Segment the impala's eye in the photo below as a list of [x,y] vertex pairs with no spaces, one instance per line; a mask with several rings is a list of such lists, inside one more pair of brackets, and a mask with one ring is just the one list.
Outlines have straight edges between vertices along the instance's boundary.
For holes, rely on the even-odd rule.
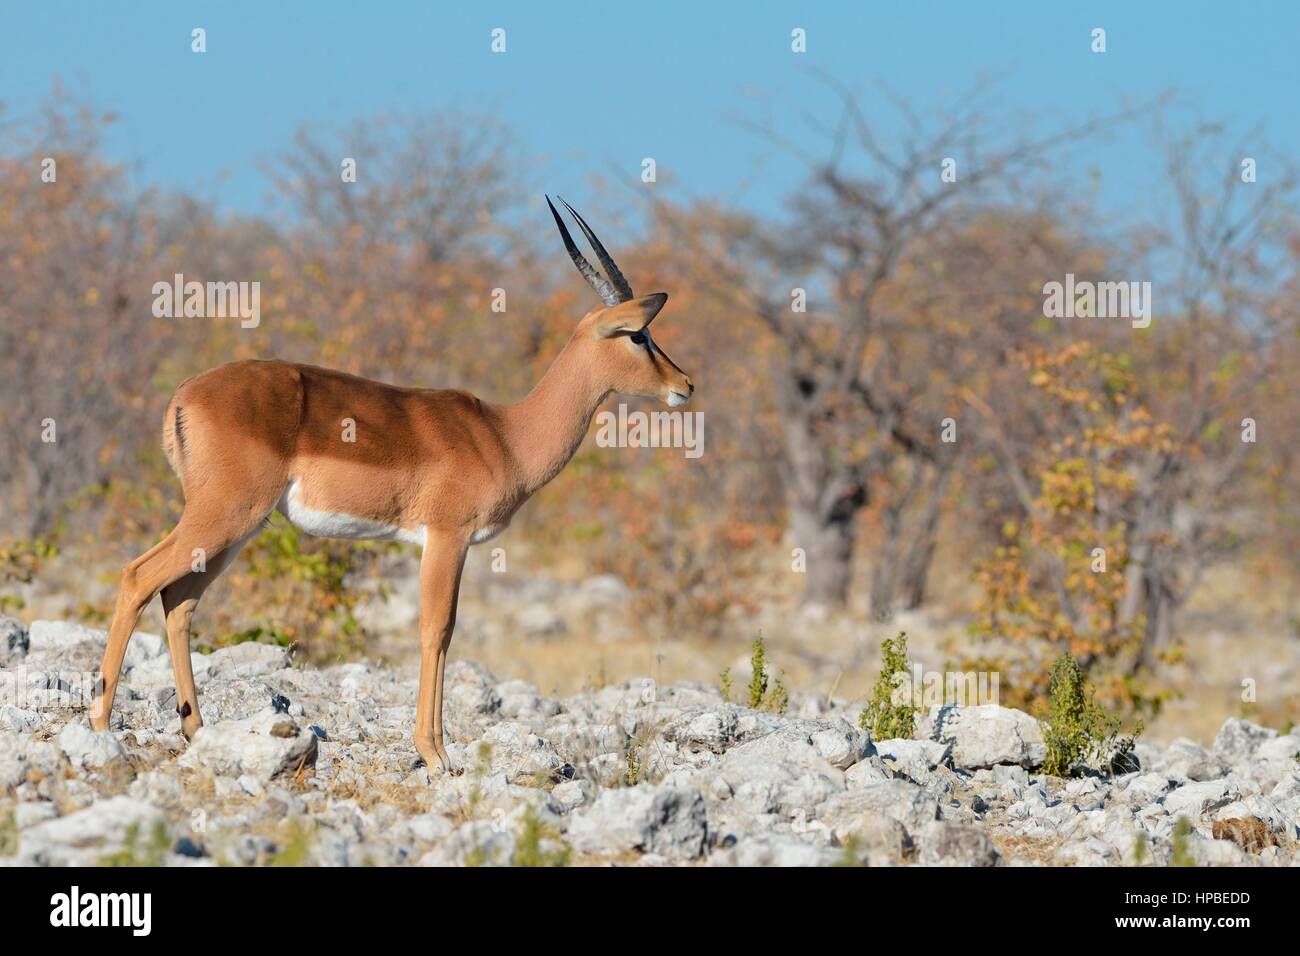
[[635,344],[639,346],[645,346],[647,339],[643,332],[637,332],[630,335],[630,340]]

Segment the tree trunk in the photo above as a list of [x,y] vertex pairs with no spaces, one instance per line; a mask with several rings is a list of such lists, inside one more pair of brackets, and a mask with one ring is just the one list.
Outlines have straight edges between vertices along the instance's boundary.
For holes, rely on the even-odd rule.
[[852,558],[855,534],[852,515],[840,512],[825,516],[816,508],[807,508],[796,501],[791,504],[790,519],[794,546],[803,550],[805,558],[806,580],[802,601],[806,604],[819,604],[839,609],[847,604],[852,575]]
[[1147,578],[1146,611],[1145,625],[1139,660],[1142,665],[1152,668],[1159,664],[1159,653],[1169,645],[1172,634],[1172,620],[1176,604],[1173,595],[1163,581],[1156,578]]
[[870,612],[874,621],[885,622],[893,618],[894,604],[899,585],[901,568],[900,553],[902,538],[902,516],[900,510],[891,507],[886,509],[882,516],[884,536],[874,556],[875,562],[872,572],[870,596]]
[[[913,463],[914,470],[912,480],[900,497],[885,507],[882,514],[883,539],[875,555],[871,592],[871,614],[876,620],[886,621],[892,618],[898,605],[908,609],[918,608],[924,599],[929,569],[933,556],[949,468],[917,459]],[[917,495],[922,495],[919,505]]]
[[781,471],[786,490],[793,546],[802,550],[805,558],[805,585],[802,603],[841,608],[847,604],[852,575],[856,515],[866,503],[866,488],[850,467],[835,462],[834,449],[824,447],[814,423],[822,413],[815,386],[793,374],[782,392],[785,453]]
[[927,521],[914,543],[904,563],[900,584],[900,591],[904,610],[914,610],[921,607],[926,599],[929,572],[931,568],[937,540],[938,508],[933,521]]
[[937,542],[939,525],[942,514],[948,480],[951,474],[952,462],[948,460],[937,463],[937,472],[921,514],[917,531],[903,560],[899,584],[899,589],[904,608],[908,610],[919,608],[925,601],[929,575]]

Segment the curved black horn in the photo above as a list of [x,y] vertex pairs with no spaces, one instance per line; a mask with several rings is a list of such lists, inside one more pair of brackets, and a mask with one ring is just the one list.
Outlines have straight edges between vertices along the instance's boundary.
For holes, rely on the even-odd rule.
[[[630,294],[625,296],[587,261],[575,244],[570,233],[549,197],[545,197],[560,233],[566,249],[575,266],[597,294],[605,305],[610,306],[616,305],[630,298]],[[561,199],[562,203],[572,211],[571,207]]]
[[556,196],[574,218],[577,223],[594,250],[600,263],[611,283],[620,294],[625,301],[633,298],[633,292],[630,285],[613,259],[580,214],[566,201],[562,197]]

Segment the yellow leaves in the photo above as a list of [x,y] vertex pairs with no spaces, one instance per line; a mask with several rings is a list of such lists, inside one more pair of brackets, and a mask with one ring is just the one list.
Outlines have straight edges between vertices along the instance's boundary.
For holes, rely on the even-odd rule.
[[[1025,370],[1025,380],[1037,389],[1052,440],[1023,448],[1021,466],[1038,487],[1038,495],[1016,536],[1017,548],[996,546],[988,558],[977,563],[974,579],[983,591],[976,610],[977,628],[1021,641],[1067,648],[1075,655],[1112,658],[1141,638],[1142,619],[1119,620],[1126,593],[1131,530],[1120,516],[1136,511],[1137,461],[1172,444],[1172,427],[1156,420],[1144,404],[1127,355],[1103,353],[1080,341],[1054,351],[1033,348],[1016,356]],[[1039,669],[1030,668],[1024,676],[1027,686],[1019,690],[1031,699],[1041,692]],[[1002,541],[1008,541],[1007,522],[1002,527]],[[1097,563],[1098,548],[1106,564]]]

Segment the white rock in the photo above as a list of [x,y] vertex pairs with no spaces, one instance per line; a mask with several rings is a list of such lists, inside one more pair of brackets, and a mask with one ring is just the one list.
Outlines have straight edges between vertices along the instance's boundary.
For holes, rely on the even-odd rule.
[[688,750],[707,750],[714,753],[722,753],[735,742],[738,730],[739,709],[733,705],[713,709],[688,711],[669,723],[663,730],[663,737]]
[[952,745],[951,759],[954,766],[969,769],[990,767],[1001,764],[1016,764],[1029,768],[1039,765],[1045,759],[1046,751],[1038,721],[1024,712],[989,704],[969,707],[947,706],[932,710],[924,727],[930,740]]
[[58,745],[77,771],[99,769],[114,761],[124,757],[125,752],[121,744],[111,732],[96,732],[83,723],[75,721],[67,724],[58,736]]
[[583,608],[618,607],[625,606],[630,596],[630,591],[621,578],[611,574],[592,576],[582,582],[571,599],[576,607]]
[[[150,690],[156,688],[173,688],[175,679],[171,658],[168,654],[144,662],[131,669],[129,673],[130,685],[139,690]],[[209,675],[210,655],[191,653],[191,668],[196,687],[202,688],[206,683]]]
[[559,783],[551,790],[551,799],[554,806],[561,812],[569,812],[587,801],[588,797],[582,781],[572,780]]
[[[549,742],[533,733],[528,725],[514,721],[503,721],[490,727],[480,740],[489,747],[488,755],[492,771],[505,774],[510,783],[526,784],[535,782],[539,777],[548,778],[555,776],[565,767],[565,761]],[[471,753],[481,752],[477,746],[471,746]]]
[[1300,736],[1293,733],[1272,738],[1264,741],[1255,750],[1253,756],[1256,760],[1264,760],[1277,761],[1294,765],[1300,757]]
[[827,824],[842,841],[876,818],[885,817],[898,821],[910,833],[938,817],[938,800],[923,789],[907,781],[894,779],[865,785],[832,796],[817,809],[817,818]]
[[735,802],[752,814],[776,813],[791,815],[801,812],[806,814],[815,806],[844,787],[842,776],[827,763],[819,774],[793,764],[774,761],[766,757],[731,751],[722,762],[709,790],[716,792],[718,782],[725,784]]
[[1189,843],[1190,853],[1197,866],[1236,866],[1246,863],[1248,858],[1244,851],[1230,840],[1207,839],[1193,839]]
[[1130,776],[1125,782],[1121,794],[1125,801],[1136,806],[1142,806],[1151,803],[1168,791],[1171,785],[1167,777],[1163,773],[1149,772]]
[[135,833],[136,847],[143,848],[149,843],[160,824],[165,825],[164,813],[154,805],[125,796],[118,796],[95,802],[86,808],[66,816],[39,823],[23,831],[19,847],[19,861],[25,864],[61,866],[92,864],[121,848],[129,833]]
[[263,676],[289,667],[288,653],[283,647],[255,642],[245,642],[236,645],[220,648],[209,655],[206,669],[208,677],[231,679]]
[[1300,772],[1295,772],[1284,776],[1275,786],[1269,795],[1277,801],[1300,799]]
[[238,777],[246,774],[264,781],[282,774],[293,774],[302,768],[314,765],[317,753],[317,737],[310,729],[304,729],[286,715],[267,713],[250,719],[225,721],[201,727],[190,747],[178,762],[185,767],[202,768],[219,776]]
[[1116,850],[1106,842],[1096,837],[1090,837],[1080,842],[1067,845],[1061,848],[1057,855],[1058,859],[1062,862],[1071,864],[1075,866],[1104,866],[1117,860],[1118,855]]
[[21,620],[7,615],[0,615],[0,661],[20,659],[28,653],[29,645],[29,629]]
[[1274,833],[1286,834],[1294,838],[1300,833],[1295,817],[1270,798],[1258,794],[1246,796],[1223,806],[1214,812],[1214,820],[1240,819],[1255,817],[1265,822]]
[[512,829],[487,821],[472,821],[461,826],[448,838],[419,860],[420,866],[509,866],[512,860],[517,836]]
[[[89,644],[101,647],[107,643],[107,632],[100,630],[87,628],[80,625],[56,621],[39,620],[32,623],[29,630],[29,654],[40,654],[61,655],[74,645]],[[130,668],[166,653],[166,640],[154,634],[136,631],[130,640],[124,660],[125,667]]]
[[698,857],[703,849],[707,825],[705,803],[696,790],[639,785],[634,787],[601,791],[590,808],[575,812],[566,836],[576,850],[595,854],[636,850],[660,854],[671,860],[688,860]]
[[1229,780],[1222,780],[1188,783],[1174,790],[1164,798],[1163,805],[1166,812],[1172,816],[1186,815],[1194,820],[1203,813],[1216,809],[1232,802],[1240,796],[1240,788]]
[[761,834],[740,838],[734,846],[711,855],[708,863],[712,866],[760,867],[815,867],[835,865],[845,857],[843,851],[813,845],[792,836],[777,834]]
[[953,866],[986,867],[996,866],[1000,858],[991,838],[982,828],[943,821],[931,821],[920,827],[913,836],[918,848],[917,863],[929,866]]
[[0,705],[0,728],[21,732],[32,731],[45,725],[45,718],[37,712],[9,705]]
[[14,809],[14,822],[16,827],[21,830],[58,817],[58,810],[52,803],[41,801],[37,802],[19,803]]
[[562,634],[567,631],[567,623],[549,604],[535,603],[526,606],[518,611],[515,616],[515,623],[525,635],[531,637],[542,637]]
[[840,718],[833,718],[829,720],[818,720],[813,723],[820,729],[813,729],[808,738],[814,749],[831,765],[842,770],[848,769],[864,757],[873,753],[870,735]]
[[1231,763],[1235,763],[1250,759],[1261,745],[1279,736],[1277,731],[1254,724],[1241,718],[1231,717],[1223,725],[1215,739],[1213,749],[1215,753]]
[[879,756],[872,756],[859,762],[844,772],[845,785],[851,788],[861,787],[868,784],[891,779],[891,774],[885,769],[883,762]]
[[888,766],[891,762],[896,768],[914,779],[918,779],[926,773],[951,760],[952,742],[943,743],[931,740],[892,739],[874,742],[877,753]]
[[452,834],[455,827],[449,818],[438,814],[422,814],[411,818],[407,822],[410,832],[418,839],[427,842],[433,842],[445,839]]

